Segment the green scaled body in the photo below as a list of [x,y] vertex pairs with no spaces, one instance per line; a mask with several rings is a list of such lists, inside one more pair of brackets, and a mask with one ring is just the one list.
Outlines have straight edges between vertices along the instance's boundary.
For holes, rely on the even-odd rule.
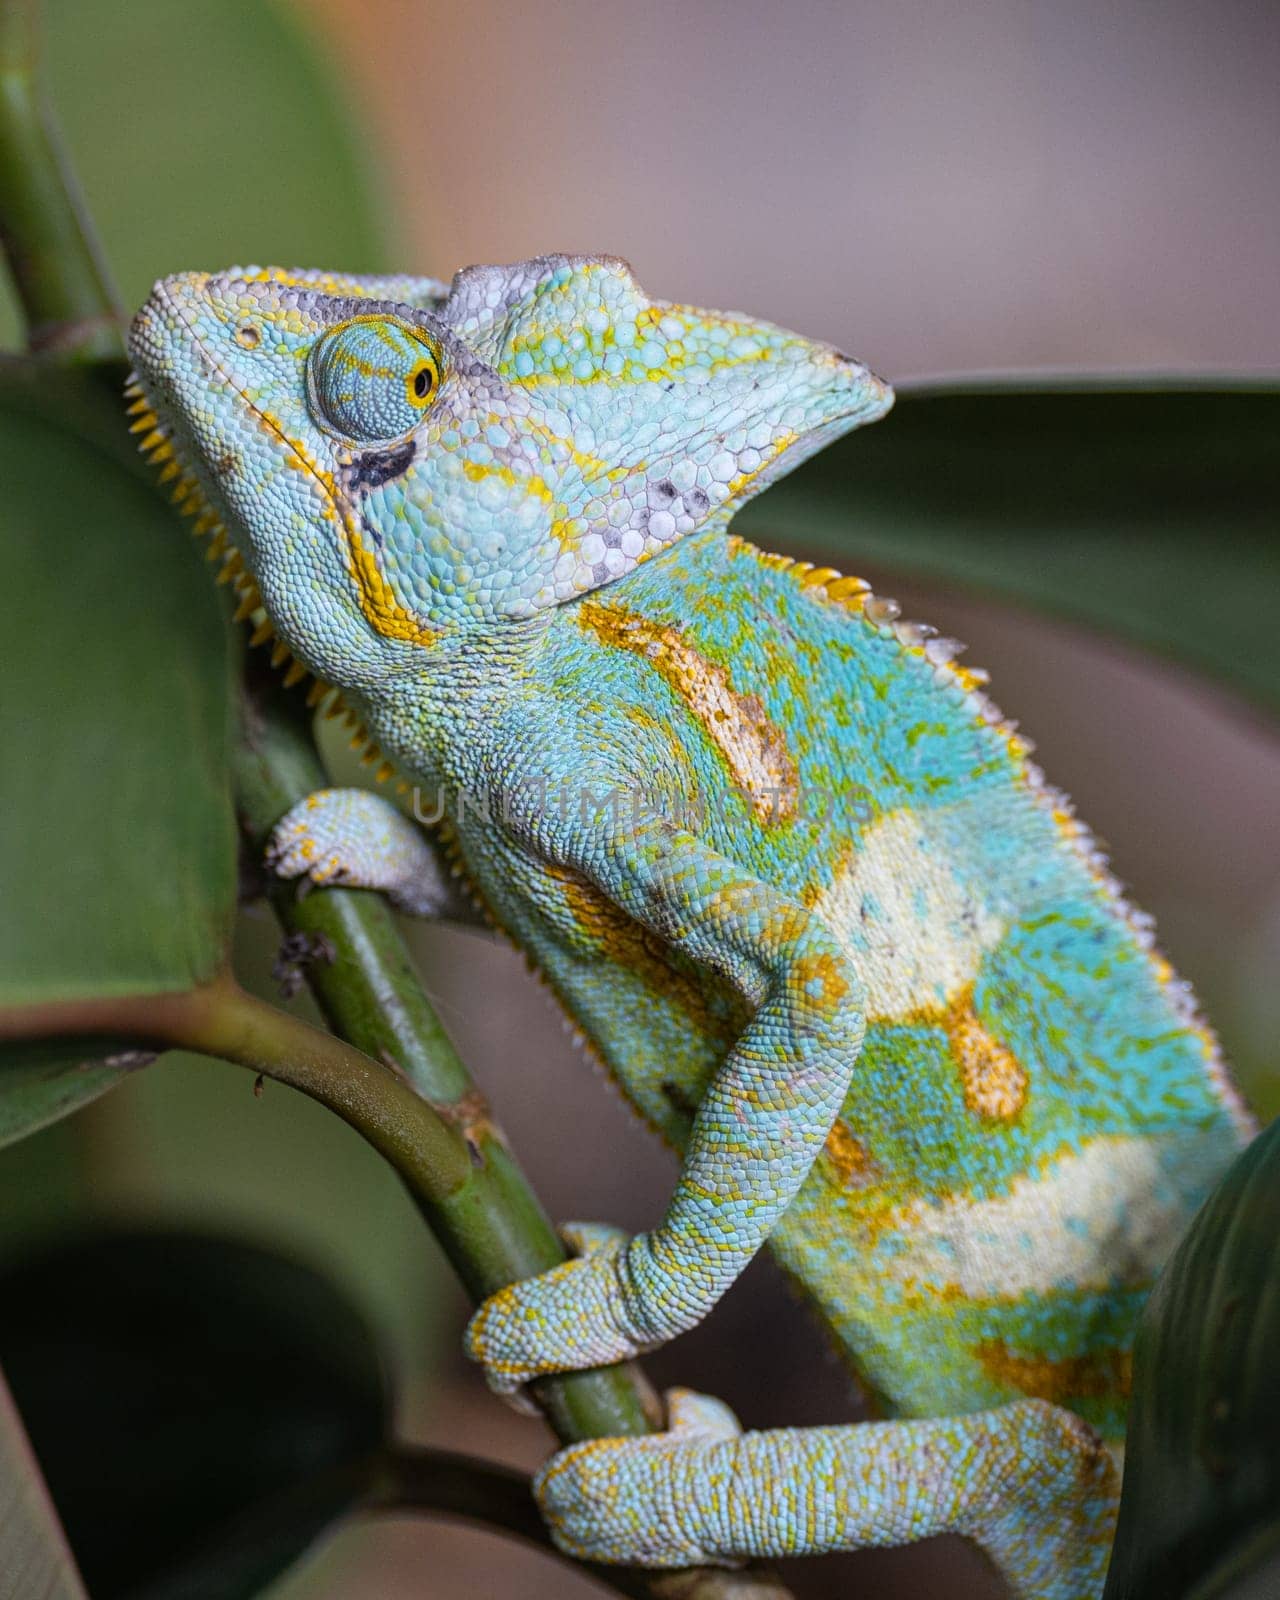
[[[763,554],[726,532],[736,506],[831,437],[888,409],[888,389],[850,357],[766,324],[649,300],[610,258],[552,258],[460,274],[453,285],[252,269],[166,280],[134,323],[140,432],[221,542],[245,605],[303,667],[339,688],[379,747],[417,786],[417,801],[485,911],[530,957],[635,1107],[685,1155],[679,1186],[660,1225],[632,1240],[595,1226],[576,1229],[577,1260],[487,1301],[467,1333],[495,1388],[511,1393],[536,1374],[621,1359],[693,1326],[767,1240],[805,1287],[893,1422],[743,1435],[718,1403],[677,1391],[665,1435],[576,1447],[544,1468],[538,1493],[559,1542],[585,1555],[661,1565],[890,1543],[955,1529],[980,1542],[1023,1596],[1098,1594],[1114,1512],[1119,1445],[1136,1317],[1157,1270],[1249,1129],[1207,1030],[1063,798],[1048,788],[955,650],[855,579]],[[376,886],[422,914],[448,912],[444,873],[424,834],[371,795],[326,790],[281,821],[272,850],[277,871]]]

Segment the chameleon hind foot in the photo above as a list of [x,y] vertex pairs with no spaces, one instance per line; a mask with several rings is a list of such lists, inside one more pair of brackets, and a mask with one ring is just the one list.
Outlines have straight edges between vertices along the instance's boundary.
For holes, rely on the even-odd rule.
[[267,868],[284,879],[302,877],[315,886],[330,885],[370,889],[384,893],[398,909],[420,917],[475,921],[476,913],[467,905],[421,828],[381,796],[359,789],[319,789],[292,807],[274,828],[265,855]]
[[598,1440],[561,1450],[536,1476],[533,1491],[557,1545],[573,1556],[605,1562],[670,1567],[898,1545],[946,1532],[961,1532],[985,1550],[1020,1600],[1096,1600],[1102,1590],[1118,1500],[1118,1473],[1104,1445],[1081,1419],[1043,1401],[1020,1401],[996,1410],[948,1418],[743,1433],[722,1403],[680,1389],[667,1394],[669,1431],[639,1439]]

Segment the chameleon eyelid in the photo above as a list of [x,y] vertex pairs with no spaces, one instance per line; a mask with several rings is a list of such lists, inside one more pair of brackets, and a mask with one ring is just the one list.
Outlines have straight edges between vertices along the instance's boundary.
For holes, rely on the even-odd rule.
[[[441,389],[444,373],[443,351],[426,330],[389,312],[357,314],[326,330],[311,347],[305,364],[308,408],[317,427],[334,438],[350,444],[389,443],[413,431]],[[420,395],[415,386],[420,372],[430,372],[430,386]],[[334,383],[340,373],[344,381],[340,389]]]

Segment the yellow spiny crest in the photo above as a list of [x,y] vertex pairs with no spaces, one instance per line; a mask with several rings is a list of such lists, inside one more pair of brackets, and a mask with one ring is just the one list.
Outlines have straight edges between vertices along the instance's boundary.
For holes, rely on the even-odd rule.
[[870,586],[865,579],[852,576],[842,576],[826,585],[826,593],[832,599],[844,601],[870,592]]
[[[234,622],[254,621],[249,643],[253,648],[274,637],[274,626],[264,613],[257,584],[244,567],[242,555],[230,539],[224,523],[208,501],[196,473],[179,454],[135,375],[131,375],[125,391],[131,433],[142,435],[138,449],[153,464],[162,467],[157,477],[160,484],[172,484],[170,498],[182,516],[194,518],[192,533],[197,537],[210,536],[205,559],[222,563],[214,581],[221,585],[234,582],[239,599],[233,618]],[[291,688],[308,675],[308,669],[294,658],[286,643],[276,639],[271,654],[272,666],[284,670],[284,686]],[[315,706],[332,688],[318,680],[308,696],[308,705]],[[330,715],[343,704],[336,693]]]
[[800,579],[802,587],[811,588],[826,588],[828,584],[839,579],[841,575],[834,569],[823,567],[813,567],[804,572]]

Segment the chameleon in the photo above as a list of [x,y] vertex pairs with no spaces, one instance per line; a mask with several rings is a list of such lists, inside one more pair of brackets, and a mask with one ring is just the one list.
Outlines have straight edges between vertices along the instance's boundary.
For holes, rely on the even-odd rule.
[[131,326],[131,422],[276,661],[351,718],[377,778],[414,783],[433,836],[374,788],[320,790],[277,824],[268,859],[280,876],[377,888],[408,913],[451,916],[462,891],[523,952],[635,1109],[683,1158],[665,1215],[634,1238],[599,1223],[570,1226],[571,1259],[490,1297],[471,1318],[465,1345],[496,1391],[514,1398],[538,1375],[615,1362],[652,1349],[700,1322],[764,1244],[802,1287],[869,1396],[874,1418],[826,1427],[746,1431],[714,1397],[670,1390],[664,1432],[563,1448],[534,1479],[539,1505],[560,1548],[596,1560],[668,1567],[906,1543],[947,1531],[972,1539],[1026,1600],[1100,1595],[1116,1515],[1134,1325],[1157,1271],[1253,1125],[1189,990],[1155,947],[1150,919],[1127,904],[1094,840],[948,641],[858,578],[758,550],[728,530],[737,508],[834,437],[886,414],[893,392],[859,360],[767,322],[648,298],[624,262],[607,256],[552,255],[435,279],[252,267],[160,281]]

